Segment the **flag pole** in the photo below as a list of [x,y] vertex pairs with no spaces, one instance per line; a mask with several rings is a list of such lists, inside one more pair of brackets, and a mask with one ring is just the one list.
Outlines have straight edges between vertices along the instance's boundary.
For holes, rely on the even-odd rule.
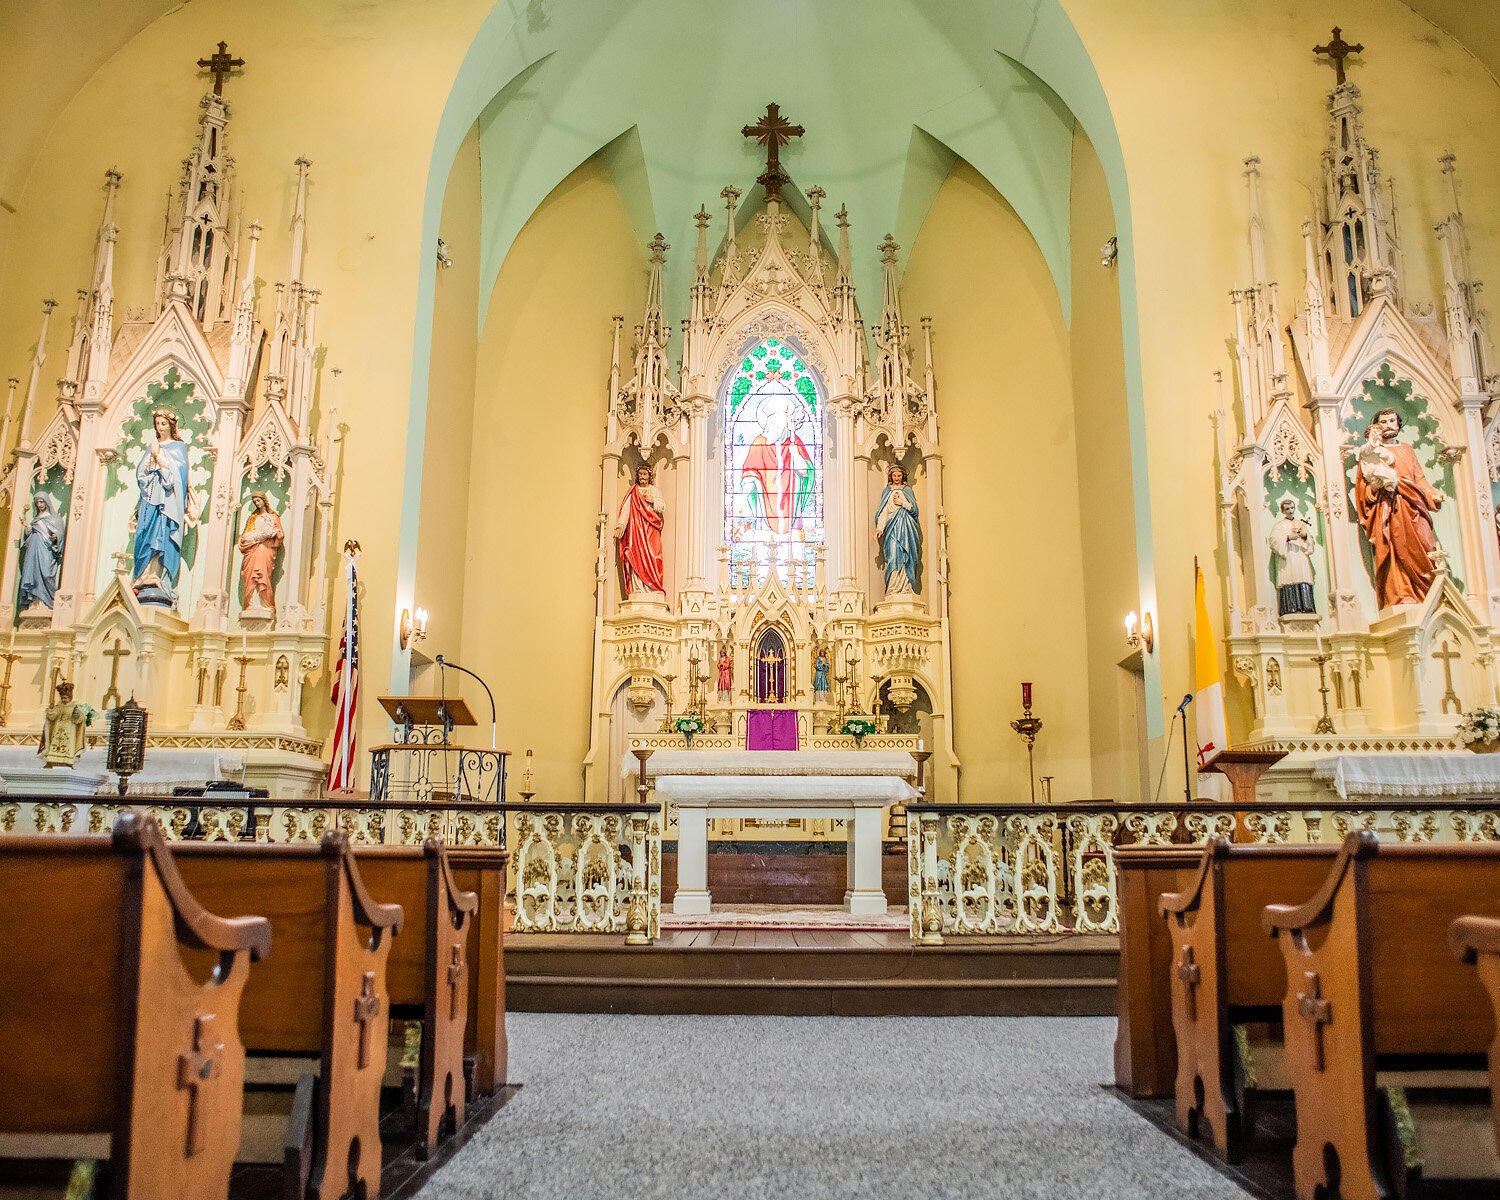
[[[357,554],[345,548],[346,604],[344,631],[345,649],[342,666],[340,695],[347,704],[352,676],[352,661],[357,648],[354,639],[354,611],[355,599],[354,570]],[[340,778],[347,790],[354,791],[349,775],[352,734],[356,712],[352,704],[349,710],[348,727],[341,746],[341,761]]]

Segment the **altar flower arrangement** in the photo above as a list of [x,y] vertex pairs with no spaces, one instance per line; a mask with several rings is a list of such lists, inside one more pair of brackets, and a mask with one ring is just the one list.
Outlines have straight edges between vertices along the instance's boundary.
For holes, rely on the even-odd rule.
[[676,718],[674,724],[675,729],[684,735],[686,743],[691,745],[693,736],[704,729],[704,722],[700,717],[692,715],[684,715]]
[[1482,707],[1465,714],[1457,732],[1458,739],[1474,752],[1483,753],[1500,751],[1500,708]]
[[86,727],[92,725],[97,714],[97,710],[92,706],[85,703],[81,703],[76,705],[83,713]]
[[876,725],[874,721],[865,717],[854,716],[847,718],[842,727],[841,732],[855,737],[857,744],[861,743],[865,736],[876,731]]

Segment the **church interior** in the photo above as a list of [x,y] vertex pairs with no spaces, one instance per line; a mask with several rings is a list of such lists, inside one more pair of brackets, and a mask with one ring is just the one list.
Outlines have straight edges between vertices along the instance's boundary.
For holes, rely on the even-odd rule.
[[1467,1200],[1500,1192],[1500,364],[1483,283],[1500,266],[1500,12],[1491,0],[1244,3],[1240,0],[616,0],[9,0],[0,17],[0,1200],[295,1197],[942,1196]]

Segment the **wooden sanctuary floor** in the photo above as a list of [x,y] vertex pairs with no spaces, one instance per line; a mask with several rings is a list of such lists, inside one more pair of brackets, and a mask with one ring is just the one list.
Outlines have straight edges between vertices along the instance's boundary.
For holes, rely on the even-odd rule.
[[518,1011],[771,1015],[1114,1015],[1118,942],[1109,936],[955,938],[941,947],[914,947],[908,932],[808,929],[703,928],[666,930],[652,947],[625,946],[623,935],[557,934],[511,934],[506,943],[507,1006]]

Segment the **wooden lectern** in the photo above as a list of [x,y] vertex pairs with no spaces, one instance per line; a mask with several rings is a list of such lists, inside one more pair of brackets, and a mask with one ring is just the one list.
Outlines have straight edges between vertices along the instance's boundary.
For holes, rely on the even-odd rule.
[[424,807],[445,804],[499,803],[505,800],[505,751],[453,744],[453,729],[478,725],[466,702],[459,696],[380,696],[379,704],[398,728],[397,742],[371,748],[371,799]]
[[1272,766],[1286,756],[1286,752],[1279,750],[1229,749],[1221,752],[1206,763],[1202,769],[1223,774],[1230,782],[1232,793],[1231,803],[1237,808],[1250,808],[1256,804],[1256,791],[1259,778]]

